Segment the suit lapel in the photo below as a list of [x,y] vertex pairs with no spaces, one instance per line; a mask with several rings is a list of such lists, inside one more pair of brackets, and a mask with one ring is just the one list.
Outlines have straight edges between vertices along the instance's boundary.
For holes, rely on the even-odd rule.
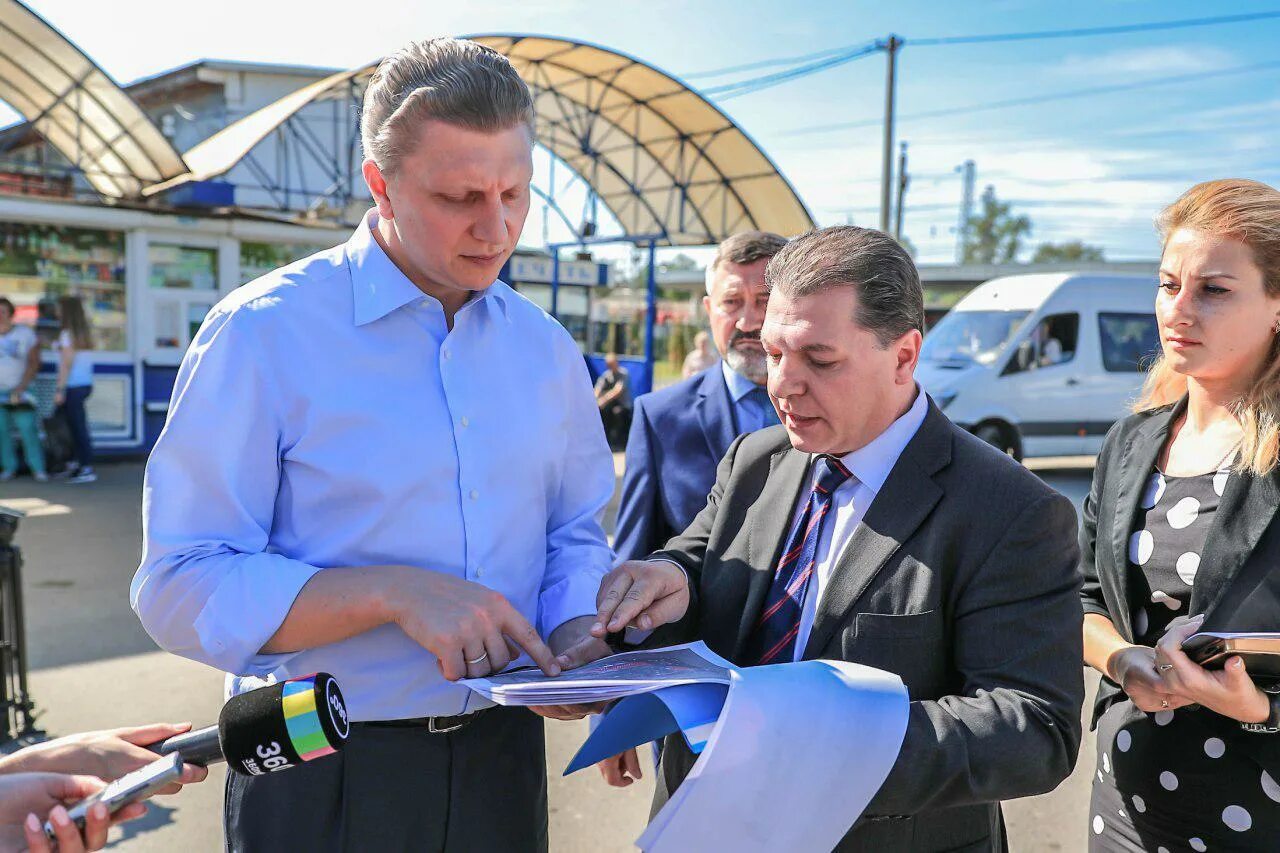
[[1191,614],[1205,613],[1207,625],[1213,610],[1222,599],[1227,589],[1236,578],[1280,508],[1280,489],[1277,485],[1277,474],[1259,478],[1249,475],[1233,475],[1229,479],[1202,551],[1202,561],[1194,582],[1189,610]]
[[[1118,482],[1114,506],[1109,520],[1111,537],[1107,543],[1095,543],[1095,548],[1105,544],[1112,551],[1112,564],[1116,569],[1114,576],[1101,579],[1103,584],[1111,587],[1113,605],[1111,609],[1113,621],[1123,638],[1133,642],[1132,614],[1129,607],[1128,558],[1128,542],[1142,497],[1161,451],[1166,442],[1170,426],[1186,405],[1183,401],[1166,413],[1154,415],[1131,433],[1123,451],[1116,472]],[[1097,511],[1102,512],[1106,508],[1100,506]]]
[[820,655],[833,634],[882,568],[923,522],[944,494],[931,476],[951,462],[951,425],[930,401],[928,413],[920,428],[904,450],[841,554],[820,600],[803,658],[810,659]]
[[787,447],[772,456],[769,475],[758,499],[753,503],[744,520],[748,535],[748,563],[752,569],[731,658],[737,659],[761,610],[787,537],[800,493],[807,484],[809,465],[808,455]]
[[697,399],[694,405],[698,419],[709,449],[717,462],[723,458],[736,436],[732,405],[720,363],[706,371],[700,384]]

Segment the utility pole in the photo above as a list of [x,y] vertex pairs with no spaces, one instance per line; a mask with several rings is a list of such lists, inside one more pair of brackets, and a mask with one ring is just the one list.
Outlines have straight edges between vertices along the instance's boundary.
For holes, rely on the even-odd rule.
[[904,141],[900,145],[900,153],[898,167],[897,196],[895,206],[895,222],[893,236],[900,244],[902,241],[902,233],[905,193],[910,181],[907,169],[907,153],[908,143]]
[[887,62],[885,108],[884,135],[880,219],[880,230],[888,234],[890,223],[890,210],[892,186],[893,152],[895,107],[896,53],[904,42],[892,33],[886,42],[881,42],[877,46],[887,52]]
[[975,179],[975,164],[973,160],[967,160],[960,166],[956,167],[956,171],[961,172],[963,184],[960,214],[957,230],[956,263],[963,263],[967,249],[969,245],[970,221],[973,214]]

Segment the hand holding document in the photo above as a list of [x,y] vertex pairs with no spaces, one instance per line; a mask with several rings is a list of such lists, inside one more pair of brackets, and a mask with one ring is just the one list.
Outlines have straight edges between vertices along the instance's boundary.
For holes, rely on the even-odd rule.
[[550,679],[531,669],[460,682],[501,705],[572,704],[618,699],[572,760],[566,774],[647,741],[679,732],[698,758],[687,777],[636,843],[641,849],[655,853],[731,849],[737,851],[826,851],[832,849],[861,815],[895,763],[906,729],[909,704],[905,688],[898,676],[858,664],[820,660],[747,668],[736,667],[699,643],[616,655]]
[[530,667],[484,678],[468,679],[458,682],[500,705],[520,706],[588,704],[603,702],[683,684],[730,684],[729,672],[734,666],[698,642],[664,649],[628,652],[607,657],[566,672],[555,678],[548,678],[540,670]]

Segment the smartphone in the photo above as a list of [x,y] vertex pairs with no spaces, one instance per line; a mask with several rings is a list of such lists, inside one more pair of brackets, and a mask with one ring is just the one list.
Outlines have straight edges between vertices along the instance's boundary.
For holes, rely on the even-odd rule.
[[[106,804],[109,814],[114,814],[127,805],[147,797],[164,787],[181,779],[183,764],[180,754],[175,752],[161,758],[110,783],[97,793],[77,803],[68,810],[69,817],[82,831],[89,808],[100,802]],[[55,836],[52,824],[46,820],[44,827],[47,838],[54,840]]]
[[1209,633],[1195,634],[1182,643],[1182,647],[1191,660],[1208,669],[1221,669],[1229,657],[1238,656],[1244,660],[1248,673],[1256,679],[1280,679],[1280,636],[1270,635],[1225,635]]

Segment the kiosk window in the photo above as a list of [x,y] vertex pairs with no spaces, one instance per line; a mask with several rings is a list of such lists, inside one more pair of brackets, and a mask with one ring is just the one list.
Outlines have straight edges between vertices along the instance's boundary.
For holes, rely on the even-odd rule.
[[1160,347],[1158,328],[1154,314],[1122,313],[1100,313],[1098,321],[1104,370],[1111,372],[1143,372],[1159,353]]
[[1077,346],[1079,327],[1079,315],[1075,313],[1046,316],[1037,325],[1028,338],[1017,347],[1005,372],[1007,374],[1050,367],[1069,362],[1074,358]]

